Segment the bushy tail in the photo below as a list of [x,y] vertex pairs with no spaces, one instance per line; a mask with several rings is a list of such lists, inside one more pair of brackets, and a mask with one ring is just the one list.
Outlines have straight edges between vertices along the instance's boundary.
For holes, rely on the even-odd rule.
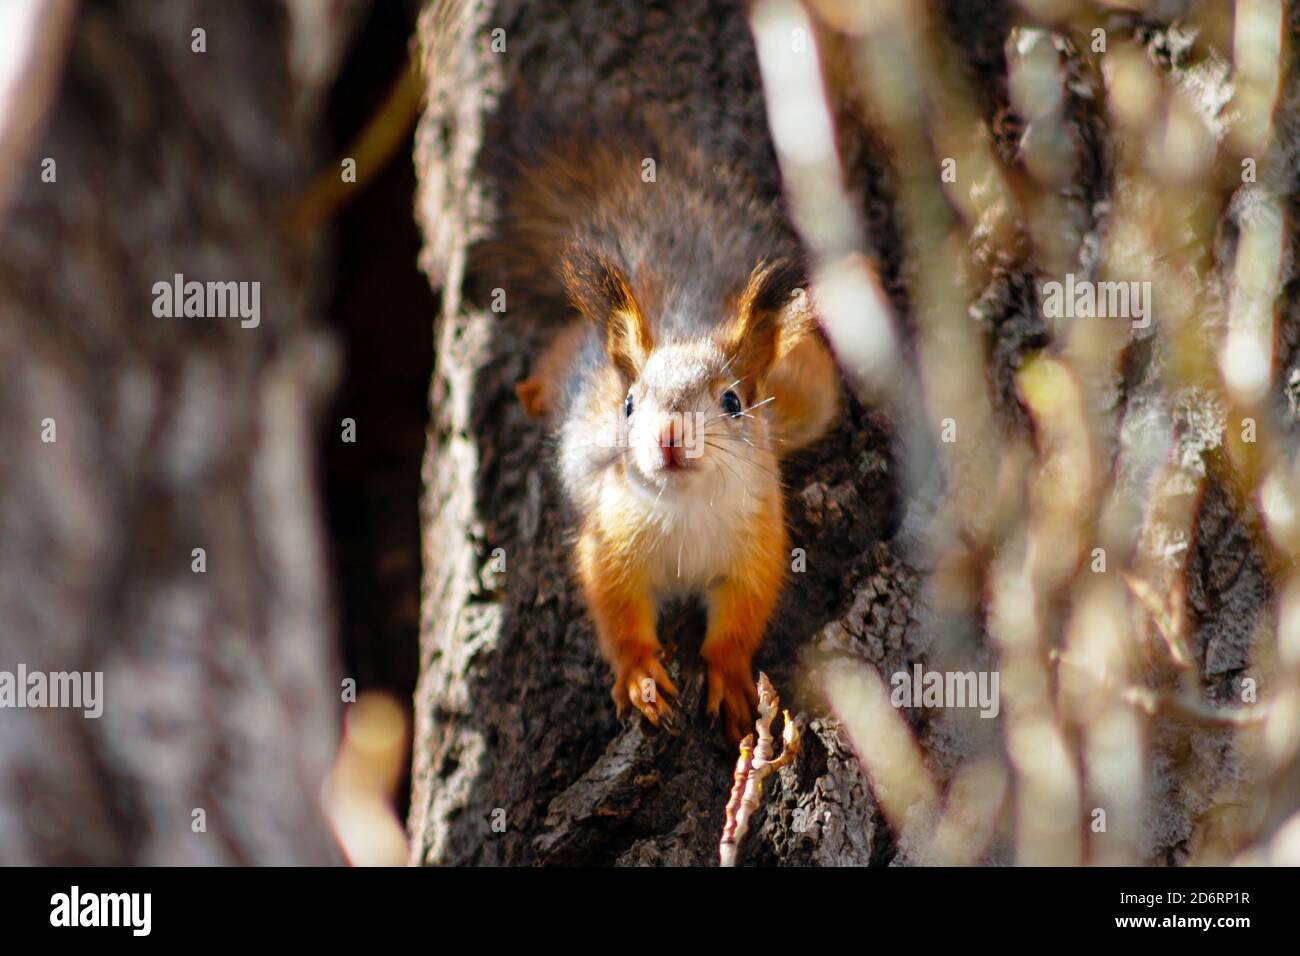
[[473,249],[472,270],[507,292],[510,312],[519,311],[535,319],[563,324],[572,316],[561,274],[562,256],[578,230],[608,230],[616,227],[617,189],[628,190],[629,157],[664,155],[667,146],[649,125],[599,117],[556,118],[542,111],[505,110],[488,131],[482,166],[499,189],[497,215],[490,235]]
[[773,416],[780,441],[779,453],[783,455],[813,443],[824,434],[836,416],[839,399],[839,372],[830,350],[813,324],[786,332],[790,342],[767,375],[767,391],[773,398]]

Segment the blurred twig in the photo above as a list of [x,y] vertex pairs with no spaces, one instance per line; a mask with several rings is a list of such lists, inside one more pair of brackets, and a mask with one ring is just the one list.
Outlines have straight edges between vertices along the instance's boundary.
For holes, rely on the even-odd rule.
[[[934,826],[942,781],[908,723],[890,712],[880,680],[831,672],[823,683],[870,776],[889,823],[921,861],[973,861],[969,824],[1003,812],[1015,817],[1015,857],[1023,862],[1133,862],[1158,733],[1232,732],[1232,761],[1253,762],[1269,784],[1250,797],[1258,805],[1296,761],[1300,735],[1282,726],[1299,708],[1300,652],[1286,653],[1288,615],[1273,629],[1263,584],[1254,631],[1233,621],[1232,648],[1269,673],[1270,699],[1235,709],[1205,702],[1224,670],[1202,673],[1221,581],[1194,580],[1214,543],[1202,521],[1220,505],[1245,529],[1259,500],[1276,550],[1259,562],[1269,575],[1300,559],[1300,469],[1277,414],[1277,316],[1286,305],[1293,228],[1281,213],[1293,188],[1277,138],[1295,122],[1275,114],[1292,100],[1296,52],[1278,0],[1191,5],[1177,24],[1068,4],[1022,2],[1000,53],[978,50],[981,65],[1005,66],[1005,87],[977,90],[953,48],[960,5],[883,0],[868,7],[825,0],[766,0],[753,15],[764,69],[773,131],[795,221],[823,264],[851,255],[859,240],[851,217],[818,212],[848,201],[833,110],[823,76],[850,77],[894,162],[911,312],[901,324],[915,326],[915,396],[902,410],[936,433],[944,491],[928,520],[940,641],[994,648],[1001,673],[1003,755],[995,752],[951,771],[943,821]],[[1112,315],[1103,307],[1048,311],[1047,288],[1068,280],[1071,286],[1123,288],[1146,303]],[[1205,788],[1208,801],[1234,802],[1235,774],[1227,772]],[[829,36],[853,63],[850,70],[825,67]],[[813,57],[790,49],[791,30],[813,36]],[[817,300],[836,341],[836,299]],[[1175,665],[1179,687],[1165,690],[1160,657]],[[1228,833],[1229,845],[1257,834]],[[1152,632],[1165,650],[1150,654]],[[1016,797],[1002,802],[1002,780]]]
[[[333,216],[387,164],[410,133],[419,114],[423,88],[418,55],[413,48],[407,61],[379,107],[361,131],[349,144],[343,155],[334,165],[318,174],[304,195],[297,200],[288,216],[288,228],[296,234],[308,233]],[[355,161],[355,181],[343,180],[340,167],[344,158]]]

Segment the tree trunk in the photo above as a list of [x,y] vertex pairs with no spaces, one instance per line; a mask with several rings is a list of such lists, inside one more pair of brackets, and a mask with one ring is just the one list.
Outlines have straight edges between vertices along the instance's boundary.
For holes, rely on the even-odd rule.
[[[50,69],[57,93],[44,128],[19,158],[0,151],[14,182],[0,237],[0,670],[103,672],[102,717],[89,719],[79,709],[5,710],[0,716],[0,856],[5,864],[278,864],[335,862],[339,856],[318,802],[339,729],[338,669],[315,479],[315,421],[337,357],[307,319],[318,293],[318,244],[286,229],[288,204],[324,160],[313,137],[315,117],[350,26],[342,4],[237,2],[85,3],[66,20],[66,65],[50,54],[35,57],[30,69]],[[179,273],[187,281],[260,283],[260,322],[233,317],[158,317],[156,283],[171,284]],[[49,29],[61,4],[49,4],[41,15]]]
[[[1249,197],[1223,134],[1231,33],[1213,4],[1164,3],[1159,21],[1119,13],[1098,21],[1110,51],[1090,50],[1091,32],[1032,23],[1014,4],[949,0],[916,7],[921,41],[937,54],[917,73],[918,90],[941,81],[967,98],[933,101],[923,156],[879,97],[864,108],[835,58],[855,55],[857,34],[880,56],[910,48],[881,44],[900,23],[855,23],[849,13],[818,28],[849,196],[900,323],[903,357],[920,383],[918,408],[876,394],[856,380],[834,432],[785,469],[792,546],[806,549],[807,572],[792,575],[755,666],[768,673],[803,727],[803,752],[770,782],[739,862],[828,865],[954,861],[1214,861],[1262,847],[1297,805],[1294,742],[1260,762],[1256,738],[1224,715],[1252,678],[1273,698],[1270,728],[1296,691],[1294,671],[1271,669],[1275,596],[1286,559],[1269,540],[1250,490],[1259,474],[1234,453],[1223,401],[1184,374],[1173,306],[1114,348],[1115,363],[1089,379],[1066,326],[1044,317],[1043,280],[1070,271],[1096,280],[1117,271],[1120,209],[1163,210],[1196,249],[1172,253],[1191,266],[1176,282],[1157,272],[1157,248],[1145,266],[1166,303],[1193,281],[1200,335],[1223,330],[1239,221]],[[677,737],[614,719],[606,671],[573,583],[565,534],[573,519],[561,501],[541,430],[526,418],[512,393],[544,339],[544,317],[490,312],[491,276],[475,274],[474,243],[490,234],[495,186],[483,170],[491,122],[521,119],[532,107],[579,117],[611,105],[664,107],[681,134],[750,173],[764,199],[781,202],[781,180],[744,4],[719,0],[673,3],[464,0],[426,5],[420,31],[429,102],[416,140],[425,269],[441,295],[423,502],[424,586],[410,832],[415,862],[461,864],[707,864],[715,860],[735,758],[701,717],[700,612],[683,607],[660,623],[688,723]],[[1062,492],[1041,493],[1065,414],[1045,414],[1031,387],[1036,352],[1055,356],[1095,421],[1093,478],[1111,504],[1095,509],[1096,537],[1111,562],[1097,589],[1140,617],[1142,659],[1114,710],[1089,712],[1102,691],[1078,694],[1052,654],[1093,632],[1077,623],[1093,552],[1079,540],[1080,568],[1035,600],[1006,602],[1008,582],[1045,551],[1023,545],[1043,531]],[[906,708],[897,722],[919,746],[916,799],[890,807],[890,766],[868,775],[873,749],[828,685],[828,675],[908,672],[916,664],[1003,671],[1004,709],[994,722],[951,711]],[[1160,207],[1123,127],[1117,68],[1130,61],[1185,98],[1227,171]],[[948,254],[909,204],[919,190],[939,189],[943,132],[952,150],[987,149],[982,186],[1006,190],[1002,206],[980,206],[980,191],[963,186],[981,220],[940,213],[963,229],[964,300],[937,309],[926,260]],[[968,410],[943,405],[943,367],[924,362],[944,347],[941,322],[964,343],[991,412],[974,444],[944,449],[940,424]],[[1261,187],[1287,211],[1294,207],[1294,15],[1288,8],[1275,138],[1261,158]],[[1296,361],[1296,286],[1287,270],[1277,280],[1274,382],[1286,384]],[[982,814],[953,850],[934,819],[971,785]],[[1027,119],[1018,81],[1046,58],[1059,104]],[[1114,773],[1093,745],[1104,715],[1133,756],[1134,774]],[[1045,712],[1054,763],[1024,758],[1026,736]],[[1278,414],[1277,447],[1294,448],[1296,403]],[[1021,675],[1027,666],[1057,696],[1044,712]],[[1156,647],[1166,630],[1191,656],[1175,669]],[[1014,621],[1029,607],[1038,639],[1025,655]],[[1286,399],[1279,385],[1259,415]]]

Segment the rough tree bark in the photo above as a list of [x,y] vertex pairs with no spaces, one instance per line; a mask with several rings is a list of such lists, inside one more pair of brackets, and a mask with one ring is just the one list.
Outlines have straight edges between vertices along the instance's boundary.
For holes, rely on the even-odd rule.
[[[87,2],[68,20],[67,59],[54,72],[57,94],[42,133],[19,158],[0,150],[15,183],[0,237],[0,670],[103,671],[104,715],[95,721],[70,710],[5,710],[0,716],[0,860],[6,864],[143,864],[324,863],[340,858],[318,804],[339,729],[337,662],[315,486],[314,422],[336,358],[307,320],[318,289],[318,243],[285,232],[287,206],[323,160],[313,134],[317,110],[353,21],[343,4],[184,1],[162,4]],[[261,325],[245,329],[236,318],[156,318],[153,285],[179,273],[188,280],[260,282]],[[194,548],[206,551],[206,573],[192,571]],[[206,53],[192,50],[194,29],[205,30]],[[40,178],[46,156],[56,162],[53,182]],[[193,832],[196,809],[206,812],[206,832]]]
[[[415,862],[464,864],[707,864],[715,860],[734,755],[718,747],[700,717],[699,614],[688,607],[668,617],[664,634],[690,723],[676,738],[614,720],[606,674],[569,576],[564,513],[539,429],[526,419],[511,391],[538,345],[541,322],[495,316],[486,307],[491,280],[474,272],[473,244],[489,231],[494,193],[479,166],[487,124],[508,102],[582,114],[604,104],[665,104],[677,123],[724,160],[746,166],[771,202],[781,199],[754,51],[740,3],[716,0],[663,3],[462,0],[427,4],[420,28],[429,97],[415,155],[422,185],[417,214],[427,238],[423,265],[442,297],[425,474],[422,638],[410,831]],[[942,483],[902,489],[895,417],[850,399],[835,432],[787,471],[793,544],[808,548],[808,572],[793,576],[757,662],[806,723],[802,755],[773,782],[741,857],[742,864],[859,864],[920,861],[912,847],[887,828],[873,789],[817,689],[803,682],[810,662],[825,656],[868,662],[885,674],[931,658],[938,629],[924,538]],[[1189,469],[1195,538],[1180,545],[1203,697],[1221,702],[1237,692],[1259,623],[1271,615],[1272,591],[1251,506],[1237,498],[1220,468],[1213,411],[1190,403],[1172,409],[1149,385],[1160,362],[1139,336],[1118,379],[1105,385],[1114,419],[1113,445],[1176,440]],[[1135,860],[1176,864],[1198,850],[1207,819],[1252,787],[1225,730],[1157,727]],[[1039,264],[984,237],[970,251],[987,278],[970,311],[983,333],[992,402],[1008,431],[1027,426],[1011,378],[1029,353],[1051,342],[1034,289]],[[1099,90],[1079,53],[1060,41],[1074,173],[1059,191],[1079,272],[1092,267],[1116,180]],[[1013,167],[1025,128],[1009,104],[1007,59],[1015,5],[977,0],[945,0],[932,7],[960,56],[1000,161]],[[890,160],[865,141],[845,144],[848,172],[888,289],[905,322],[909,321],[908,271],[896,232]],[[1121,14],[1106,24],[1115,36],[1132,37],[1174,80],[1196,89],[1212,115],[1229,80],[1174,21],[1197,4],[1163,4],[1161,22]],[[964,760],[1003,753],[997,729],[915,711],[908,718],[940,783]],[[1281,382],[1295,361],[1296,289],[1288,274],[1279,315]],[[1293,77],[1286,76],[1281,168],[1291,169]],[[990,838],[986,860],[1009,860],[1009,840]],[[971,634],[974,658],[989,663],[987,637]],[[1273,186],[1294,201],[1293,173]],[[493,29],[504,29],[505,52],[490,48]]]

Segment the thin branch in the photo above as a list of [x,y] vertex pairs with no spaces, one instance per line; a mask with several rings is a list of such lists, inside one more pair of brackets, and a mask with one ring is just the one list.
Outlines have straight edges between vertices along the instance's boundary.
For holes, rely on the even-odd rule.
[[793,762],[799,751],[800,741],[799,731],[788,710],[783,712],[783,747],[779,756],[772,758],[774,739],[771,732],[771,724],[777,712],[780,699],[766,674],[761,672],[758,683],[759,699],[759,716],[755,724],[759,742],[755,747],[753,734],[748,735],[741,741],[731,794],[726,808],[724,826],[719,849],[721,867],[734,867],[740,845],[748,829],[749,823],[760,802],[762,791],[762,781],[770,774]]

